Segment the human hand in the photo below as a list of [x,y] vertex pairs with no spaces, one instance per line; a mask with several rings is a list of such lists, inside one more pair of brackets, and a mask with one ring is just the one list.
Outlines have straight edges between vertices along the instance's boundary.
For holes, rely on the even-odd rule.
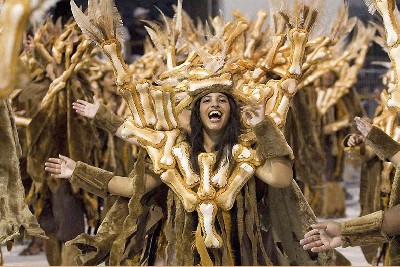
[[100,102],[98,100],[96,96],[94,96],[93,99],[93,103],[90,103],[86,101],[79,99],[76,101],[72,103],[72,108],[80,115],[89,118],[94,118],[100,106]]
[[362,135],[354,134],[353,134],[348,138],[346,146],[347,145],[349,147],[354,147],[359,145],[363,142],[364,138]]
[[265,109],[266,105],[265,100],[260,102],[262,103],[256,103],[247,105],[241,108],[241,110],[244,114],[246,118],[249,125],[253,127],[265,119]]
[[60,155],[59,154],[59,158],[49,158],[47,162],[45,164],[45,170],[51,173],[51,177],[56,178],[61,178],[68,179],[71,177],[74,170],[76,166],[76,162],[73,160],[67,157]]
[[314,229],[304,234],[304,239],[300,240],[300,245],[302,245],[304,250],[309,250],[310,248],[312,252],[320,252],[335,248],[341,246],[342,243],[341,238],[341,228],[339,223],[332,221],[328,221],[326,222],[317,223],[310,226]]
[[366,137],[372,128],[372,125],[364,119],[363,119],[359,117],[355,117],[354,120],[355,120],[357,129],[359,130],[364,137]]

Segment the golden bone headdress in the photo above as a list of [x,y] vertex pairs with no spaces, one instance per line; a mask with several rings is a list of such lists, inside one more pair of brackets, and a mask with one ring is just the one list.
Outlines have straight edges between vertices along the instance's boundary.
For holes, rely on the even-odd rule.
[[364,0],[368,7],[370,13],[373,14],[377,9],[382,18],[385,34],[385,41],[388,48],[388,54],[391,60],[392,65],[396,75],[396,86],[389,94],[388,106],[393,107],[399,108],[400,106],[400,45],[399,47],[400,41],[399,16],[398,17],[399,12],[395,0]]
[[3,60],[0,70],[0,99],[6,97],[13,89],[14,81],[17,70],[18,63],[17,63],[20,50],[20,46],[29,20],[34,25],[38,20],[42,19],[42,15],[54,4],[59,0],[40,0],[36,1],[22,0],[8,0],[0,5],[0,27],[1,31],[0,36],[0,55]]
[[[301,78],[303,67],[310,67],[305,56],[311,54],[311,60],[315,60],[314,48],[321,47],[320,42],[326,40],[318,35],[310,43],[308,38],[321,14],[315,1],[311,1],[306,5],[290,1],[288,5],[280,7],[274,17],[275,32],[270,35],[271,29],[262,27],[267,15],[266,11],[259,11],[255,21],[249,21],[238,13],[233,21],[227,23],[219,16],[212,19],[209,25],[200,23],[196,26],[182,9],[182,1],[179,0],[174,17],[170,19],[163,16],[163,25],[148,21],[147,29],[154,46],[149,48],[143,57],[129,67],[122,59],[121,46],[118,34],[121,23],[118,16],[114,15],[114,5],[111,0],[89,0],[87,16],[71,1],[71,5],[74,16],[86,37],[98,44],[111,61],[116,75],[116,82],[131,111],[133,119],[125,122],[122,134],[126,137],[135,137],[146,150],[153,163],[154,171],[160,174],[161,180],[169,186],[181,200],[185,209],[190,212],[197,210],[206,247],[221,247],[221,240],[214,225],[214,221],[217,209],[228,210],[232,207],[238,193],[261,163],[252,147],[244,143],[236,144],[233,148],[233,164],[222,164],[214,171],[215,153],[201,153],[198,158],[200,174],[194,172],[189,159],[189,145],[184,141],[177,141],[180,133],[177,115],[196,98],[214,89],[225,90],[245,103],[256,102],[267,99],[266,112],[280,127],[284,124],[291,97],[297,92],[297,80]],[[95,15],[94,7],[105,13]],[[279,78],[272,80],[268,74]],[[185,97],[177,99],[177,93]]]

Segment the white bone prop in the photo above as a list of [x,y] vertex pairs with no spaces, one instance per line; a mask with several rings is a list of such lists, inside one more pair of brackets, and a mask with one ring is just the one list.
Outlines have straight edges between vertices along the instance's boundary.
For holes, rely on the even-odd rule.
[[222,188],[222,187],[226,186],[229,174],[230,167],[228,166],[230,165],[226,160],[222,160],[220,165],[216,173],[212,176],[211,181],[212,185],[216,187]]
[[189,84],[188,93],[191,94],[196,94],[197,90],[201,90],[205,88],[213,86],[213,85],[230,86],[232,85],[231,75],[228,73],[223,74],[223,75],[215,77],[205,79],[196,81],[191,81]]
[[265,59],[261,62],[261,66],[268,70],[272,68],[274,64],[273,64],[279,49],[280,49],[283,44],[286,40],[286,35],[284,34],[280,34],[278,35],[274,35],[272,39],[272,46],[270,50],[269,50]]
[[244,56],[248,58],[252,58],[253,56],[255,47],[258,41],[260,40],[262,27],[266,19],[268,14],[265,10],[261,9],[260,9],[257,14],[257,19],[254,25],[250,40],[248,44],[244,53]]
[[126,84],[129,84],[131,81],[131,75],[129,71],[129,69],[124,62],[121,54],[122,48],[121,50],[121,45],[118,40],[114,39],[116,40],[109,40],[102,44],[102,47],[104,51],[109,58],[115,70],[116,74],[116,85],[119,86]]
[[172,150],[172,152],[175,158],[179,168],[183,176],[184,180],[189,187],[192,187],[198,184],[199,180],[200,180],[199,175],[194,172],[191,165],[189,158],[189,147],[188,143],[184,142],[180,142],[180,143],[174,146]]
[[390,97],[388,101],[388,106],[391,107],[400,107],[400,57],[400,45],[398,46],[389,48],[389,55],[396,74],[396,85],[394,90],[393,88],[390,93]]
[[217,210],[217,208],[215,204],[208,202],[209,203],[206,202],[202,203],[198,206],[197,211],[199,215],[199,219],[204,233],[205,233],[205,243],[206,247],[211,248],[217,248],[221,247],[222,243],[222,239],[216,232],[214,223]]
[[228,185],[222,189],[219,190],[215,199],[217,205],[224,210],[229,210],[233,207],[235,199],[237,195],[245,183],[254,175],[255,171],[255,167],[248,163],[243,162],[238,164],[228,181]]
[[166,139],[165,145],[163,147],[163,153],[160,154],[161,157],[159,161],[161,166],[166,168],[170,168],[174,167],[175,161],[172,152],[172,150],[180,133],[180,129],[172,129],[174,130],[164,132],[167,138]]
[[125,120],[121,134],[123,138],[129,138],[134,137],[138,139],[138,141],[144,145],[150,145],[156,148],[160,147],[164,144],[166,136],[163,132],[159,131],[156,131],[149,128],[144,128],[138,127],[133,123],[129,120]]
[[290,67],[288,71],[291,75],[295,75],[298,76],[302,74],[302,69],[304,52],[306,43],[308,38],[308,34],[307,32],[300,29],[291,29],[290,32],[289,38],[291,42],[291,63]]
[[198,161],[200,169],[200,185],[197,193],[200,199],[203,200],[208,199],[212,199],[214,198],[216,193],[215,189],[211,186],[212,169],[216,161],[216,157],[215,154],[211,153],[200,153],[198,156]]
[[393,46],[394,45],[398,42],[399,38],[397,25],[396,20],[394,17],[392,6],[396,2],[392,0],[375,0],[376,7],[382,17],[386,33],[386,41],[389,47]]
[[127,102],[129,110],[130,110],[133,117],[133,119],[134,123],[140,127],[144,127],[144,123],[140,117],[139,113],[139,109],[137,107],[136,103],[134,103],[138,101],[135,101],[134,96],[136,96],[136,92],[131,90],[128,86],[128,88],[125,88],[119,87],[118,90],[125,100]]
[[242,145],[240,144],[235,144],[232,149],[233,159],[238,162],[247,162],[257,166],[261,165],[261,162],[258,157],[257,154],[256,150],[253,149]]
[[163,95],[163,91],[154,89],[154,90],[149,91],[154,101],[154,105],[157,119],[157,122],[155,128],[157,130],[169,130],[170,128],[166,117],[169,115],[165,109],[164,110]]
[[164,172],[165,170],[160,164],[159,158],[160,160],[160,154],[162,154],[163,147],[159,148],[155,148],[151,146],[144,146],[151,160],[152,160],[154,172],[157,174],[160,174]]
[[179,174],[175,169],[170,169],[162,173],[160,177],[162,181],[168,185],[176,194],[181,200],[184,207],[186,211],[191,212],[195,210],[199,200],[195,192],[185,186],[182,178]]
[[143,107],[144,117],[146,122],[146,126],[154,126],[156,123],[156,118],[154,113],[152,107],[151,97],[149,93],[149,85],[146,81],[145,83],[139,83],[136,85],[136,89],[139,95],[140,102]]

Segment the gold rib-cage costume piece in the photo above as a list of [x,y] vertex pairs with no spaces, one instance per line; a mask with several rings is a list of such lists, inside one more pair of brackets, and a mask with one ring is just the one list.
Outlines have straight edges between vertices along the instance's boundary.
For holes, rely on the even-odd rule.
[[[314,262],[288,234],[293,233],[299,238],[315,218],[295,183],[288,189],[275,189],[268,186],[268,202],[274,205],[273,195],[283,205],[289,205],[281,210],[268,207],[277,216],[270,222],[260,222],[254,177],[255,170],[264,162],[257,157],[255,149],[257,140],[249,127],[233,148],[233,162],[222,164],[214,172],[215,153],[201,153],[198,158],[200,173],[196,175],[190,162],[188,145],[181,137],[178,115],[199,98],[211,92],[225,92],[244,104],[259,103],[266,98],[266,113],[277,128],[283,128],[291,99],[297,91],[303,73],[315,63],[328,57],[327,48],[335,42],[330,36],[337,35],[338,28],[324,26],[327,32],[320,33],[323,4],[319,1],[311,1],[307,6],[296,1],[270,1],[272,24],[264,29],[267,13],[259,10],[255,21],[248,20],[241,13],[235,13],[235,20],[226,23],[221,15],[212,19],[210,25],[200,23],[196,26],[182,9],[182,1],[178,1],[175,16],[171,19],[162,16],[163,25],[148,20],[146,28],[154,46],[147,46],[145,55],[129,67],[122,59],[121,46],[123,42],[121,18],[112,1],[89,1],[86,15],[71,1],[73,16],[85,36],[99,46],[112,63],[119,92],[125,99],[133,117],[124,122],[123,137],[135,137],[151,159],[153,170],[168,187],[167,220],[160,230],[163,234],[158,239],[159,250],[157,255],[166,254],[163,258],[167,264],[235,264],[234,251],[240,249],[231,247],[232,221],[232,207],[239,219],[236,231],[241,238],[240,243],[248,248],[240,248],[242,257],[236,261],[245,264],[271,264],[270,255],[266,254],[261,228],[278,227],[278,218],[290,210],[304,211],[306,215],[298,226],[292,221],[286,233],[273,231],[273,238],[276,243],[283,242],[290,255],[277,255],[274,261],[283,264],[297,263],[304,264]],[[137,252],[129,254],[139,241],[131,239],[130,233],[139,232],[148,238],[138,224],[128,225],[128,217],[131,222],[142,219],[144,206],[136,207],[143,194],[143,179],[136,171],[134,179],[134,195],[128,205],[130,209],[126,219],[117,226],[123,228],[122,233],[115,233],[111,250],[100,244],[100,235],[109,225],[99,229],[97,237],[82,235],[70,243],[77,246],[96,243],[96,250],[78,257],[79,263],[90,264],[96,263],[110,251],[110,264],[145,264],[150,260]],[[335,259],[332,252],[319,254],[316,261],[323,265]],[[193,240],[190,236],[195,229],[194,245],[199,259],[193,256],[193,252],[181,253],[181,251],[190,250]],[[290,208],[288,196],[300,200]],[[144,163],[137,160],[136,169],[143,171]],[[164,237],[168,246],[161,252]],[[253,254],[249,259],[245,256],[250,250]],[[272,80],[268,74],[279,78]],[[198,217],[192,214],[197,211]]]

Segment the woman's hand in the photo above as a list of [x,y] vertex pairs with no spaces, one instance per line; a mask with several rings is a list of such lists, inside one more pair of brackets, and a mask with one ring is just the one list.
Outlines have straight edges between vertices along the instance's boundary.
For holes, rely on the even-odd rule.
[[100,103],[96,97],[95,95],[93,98],[93,104],[83,100],[79,99],[76,101],[72,103],[72,108],[80,115],[89,118],[94,118],[100,106]]
[[372,125],[364,119],[363,119],[359,117],[355,117],[354,119],[356,124],[357,129],[359,130],[364,137],[366,137],[372,128]]
[[302,245],[304,250],[309,250],[310,248],[312,252],[318,252],[325,251],[341,246],[342,243],[341,238],[341,228],[339,223],[332,221],[326,221],[328,222],[317,223],[310,226],[314,229],[304,234],[304,239],[300,240],[300,245]]
[[260,102],[262,103],[257,103],[245,106],[241,109],[245,116],[249,125],[253,127],[265,119],[265,111],[266,105],[265,100]]
[[362,135],[354,134],[353,134],[348,138],[346,146],[347,145],[349,147],[353,147],[358,146],[363,142],[364,138]]
[[74,170],[76,166],[76,162],[73,160],[67,157],[60,155],[59,154],[59,158],[49,158],[47,162],[45,164],[45,170],[51,173],[51,177],[68,179],[71,177]]

